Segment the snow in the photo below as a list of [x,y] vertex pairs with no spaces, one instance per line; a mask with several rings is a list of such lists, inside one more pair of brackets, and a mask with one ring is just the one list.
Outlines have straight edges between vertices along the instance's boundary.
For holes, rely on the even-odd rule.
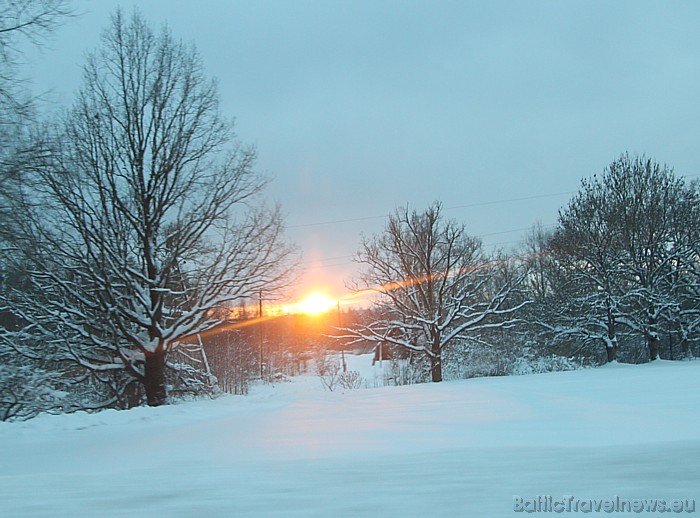
[[[0,424],[0,515],[9,516],[513,516],[514,495],[529,500],[541,495],[583,498],[700,498],[700,362],[658,362],[640,366],[614,364],[599,369],[326,393],[315,376],[294,377],[291,382],[256,387],[250,396],[230,396],[163,407],[44,417],[25,422]],[[359,369],[366,378],[373,375],[370,356],[348,356],[349,369]]]

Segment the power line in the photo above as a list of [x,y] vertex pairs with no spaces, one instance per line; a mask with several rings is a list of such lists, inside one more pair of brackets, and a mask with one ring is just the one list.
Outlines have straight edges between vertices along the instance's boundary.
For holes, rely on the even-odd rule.
[[[534,195],[522,197],[494,200],[445,207],[445,210],[449,210],[480,207],[485,206],[502,204],[523,201],[528,201],[567,195],[573,195],[576,191],[563,191],[562,192]],[[377,215],[315,222],[303,223],[301,224],[289,225],[286,227],[290,229],[297,228],[304,228],[354,222],[382,219],[387,218],[389,214]],[[699,177],[700,174],[694,174],[690,175],[681,175],[682,177],[689,178]]]
[[[447,207],[444,210],[449,210],[478,207],[524,201],[548,198],[559,196],[575,194],[575,191],[564,191],[562,192],[552,193],[505,199],[487,201]],[[383,219],[390,215],[386,214],[384,215],[368,216],[326,221],[292,225],[286,228],[303,228],[344,223]],[[309,265],[314,263],[333,262],[330,264],[325,264],[321,267],[328,268],[332,268],[354,264],[354,261],[343,261],[344,259],[353,258],[352,254],[337,256],[312,260],[301,261],[303,265]],[[485,233],[474,237],[480,238],[529,230],[532,226],[508,230]],[[521,240],[510,240],[489,244],[493,247],[513,244],[521,242]],[[700,173],[690,175],[681,175],[686,178],[692,178],[699,177]],[[556,224],[543,225],[544,229],[556,226]],[[311,269],[307,266],[303,266],[303,270],[308,271]]]
[[300,224],[292,225],[287,226],[287,228],[303,228],[317,226],[329,225],[342,223],[363,221],[367,220],[382,219],[386,218],[389,215],[382,215],[380,216],[370,216],[329,221],[309,223]]
[[[570,195],[574,193],[572,190],[563,192],[535,195],[531,196],[478,202],[469,204],[445,207],[445,210],[452,210],[457,209],[478,207],[524,201],[547,198],[565,195]],[[382,219],[387,218],[388,214],[379,215],[342,219],[290,225],[286,228],[303,228],[353,222]]]
[[[480,238],[491,236],[511,233],[520,231],[524,231],[532,229],[533,227],[531,224],[530,226],[509,230],[501,231],[486,233],[475,236],[475,237]],[[549,228],[555,226],[555,224],[548,224],[540,226],[543,228]]]
[[317,262],[332,261],[340,259],[346,259],[354,256],[351,254],[346,254],[348,255],[343,255],[330,257],[322,258],[314,260],[310,260],[307,262]]
[[537,195],[523,197],[489,201],[449,207],[446,207],[446,210],[477,207],[491,205],[501,204],[513,202],[532,200],[574,194],[574,191],[567,191],[563,192]]
[[[301,264],[305,265],[342,260],[354,257],[354,254],[350,254],[346,255],[343,255],[317,259],[311,259],[303,261]],[[513,229],[486,233],[474,236],[474,237],[479,238],[525,231],[529,230],[533,227],[531,226]],[[319,265],[325,268],[330,268],[354,264],[354,261],[333,262],[332,264],[325,264]],[[494,243],[487,246],[496,246],[517,243],[521,240],[511,240],[512,241]],[[557,225],[554,223],[541,225],[542,228],[551,228]],[[307,271],[311,268],[304,266],[304,270]]]

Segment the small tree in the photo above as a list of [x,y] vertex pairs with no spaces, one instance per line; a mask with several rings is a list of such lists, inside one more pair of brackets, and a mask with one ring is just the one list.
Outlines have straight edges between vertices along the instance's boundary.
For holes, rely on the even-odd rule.
[[28,228],[20,245],[28,274],[40,297],[17,297],[17,306],[27,324],[22,332],[40,332],[62,342],[57,360],[76,362],[103,381],[112,370],[124,371],[143,386],[149,405],[160,405],[167,402],[167,372],[169,355],[187,338],[217,326],[221,321],[217,308],[263,289],[272,291],[288,282],[286,262],[291,249],[282,242],[280,211],[257,208],[253,203],[267,181],[251,171],[255,152],[234,143],[231,124],[220,117],[215,83],[204,77],[200,58],[193,47],[176,40],[166,28],[157,35],[137,12],[128,20],[117,10],[97,52],[90,56],[84,70],[84,84],[74,105],[62,123],[58,146],[43,160],[34,197],[42,202],[41,210],[27,207]]
[[314,369],[325,389],[332,392],[335,388],[342,380],[343,373],[339,359],[335,356],[331,354],[323,347],[319,347],[315,349],[313,357],[314,363]]
[[366,267],[353,288],[373,294],[377,317],[369,322],[346,330],[358,341],[382,342],[425,354],[430,362],[431,379],[435,382],[442,381],[442,361],[444,349],[457,339],[480,340],[479,333],[486,329],[506,326],[513,323],[513,314],[525,304],[510,305],[510,300],[522,278],[497,286],[493,286],[495,266],[485,258],[479,241],[466,233],[464,226],[454,221],[443,219],[441,203],[436,203],[423,212],[400,208],[389,219],[383,234],[363,241],[356,260]]

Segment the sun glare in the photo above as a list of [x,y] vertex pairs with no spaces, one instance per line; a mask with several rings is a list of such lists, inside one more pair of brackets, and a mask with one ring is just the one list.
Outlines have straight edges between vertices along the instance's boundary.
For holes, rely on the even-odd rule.
[[337,302],[320,293],[313,293],[301,301],[296,305],[299,312],[310,315],[318,315],[326,312],[333,308]]

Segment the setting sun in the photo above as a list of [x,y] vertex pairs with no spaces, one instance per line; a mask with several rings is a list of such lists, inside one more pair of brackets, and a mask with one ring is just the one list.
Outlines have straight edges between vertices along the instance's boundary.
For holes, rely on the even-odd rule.
[[311,315],[316,315],[327,312],[336,305],[337,302],[320,293],[313,293],[298,303],[296,306],[299,312]]

